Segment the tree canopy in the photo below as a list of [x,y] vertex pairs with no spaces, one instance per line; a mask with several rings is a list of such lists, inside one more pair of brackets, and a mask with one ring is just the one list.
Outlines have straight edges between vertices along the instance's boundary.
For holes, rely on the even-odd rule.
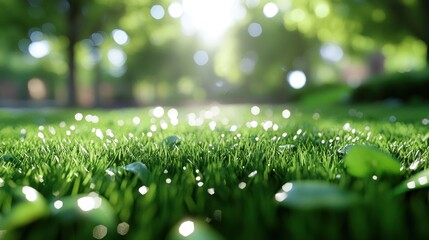
[[[426,66],[428,61],[429,31],[425,25],[428,21],[429,2],[422,0],[334,0],[292,0],[288,1],[242,0],[123,1],[115,0],[30,0],[26,1],[0,1],[4,13],[0,17],[0,33],[2,37],[0,47],[3,54],[0,58],[0,83],[12,82],[20,88],[25,88],[29,79],[40,78],[48,90],[47,98],[59,100],[69,105],[88,105],[100,103],[100,99],[132,100],[142,104],[152,104],[157,102],[176,103],[180,101],[222,99],[231,101],[258,100],[287,100],[288,93],[294,90],[293,80],[315,85],[324,79],[341,79],[340,68],[352,61],[346,59],[363,59],[375,52],[381,52],[385,57],[387,68],[391,71],[407,71]],[[25,93],[19,98],[30,98]]]

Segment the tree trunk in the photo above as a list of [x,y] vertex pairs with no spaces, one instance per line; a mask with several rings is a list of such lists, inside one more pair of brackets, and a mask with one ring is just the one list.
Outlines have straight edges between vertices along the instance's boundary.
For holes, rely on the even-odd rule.
[[67,50],[68,69],[67,88],[68,95],[67,98],[67,106],[71,107],[77,105],[76,77],[75,49],[78,39],[78,22],[77,24],[79,13],[79,5],[74,1],[69,1],[69,10],[67,18],[68,31],[67,35],[69,43]]

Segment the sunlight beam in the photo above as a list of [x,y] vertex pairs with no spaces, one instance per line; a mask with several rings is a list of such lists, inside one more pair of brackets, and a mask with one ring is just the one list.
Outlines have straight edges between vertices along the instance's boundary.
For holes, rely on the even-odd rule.
[[182,28],[185,34],[189,35],[196,34],[206,43],[211,44],[216,43],[235,22],[245,17],[247,11],[241,6],[240,1],[234,0],[183,0],[183,14],[181,18]]

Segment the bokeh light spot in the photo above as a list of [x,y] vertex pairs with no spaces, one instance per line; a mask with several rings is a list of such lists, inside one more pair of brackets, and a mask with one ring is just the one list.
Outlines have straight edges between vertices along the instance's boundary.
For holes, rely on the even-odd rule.
[[98,225],[93,228],[93,237],[97,239],[104,239],[102,238],[106,237],[107,233],[108,230],[106,226],[102,225]]
[[209,57],[206,51],[202,51],[200,50],[195,53],[193,57],[194,61],[197,65],[202,66],[207,64],[209,60]]
[[36,41],[29,44],[28,50],[31,56],[35,58],[42,58],[46,56],[50,53],[51,50],[49,42],[45,40],[41,40],[43,41]]
[[187,237],[193,233],[195,228],[194,225],[195,224],[191,221],[184,221],[179,227],[179,232],[182,236]]
[[305,86],[306,82],[306,77],[304,73],[304,72],[297,70],[298,71],[293,71],[289,73],[287,79],[291,87],[295,89],[300,89]]
[[342,49],[340,46],[333,44],[323,44],[320,50],[320,55],[321,53],[322,58],[328,61],[334,62],[338,62],[342,59],[344,54]]
[[126,222],[121,222],[123,223],[119,223],[117,227],[117,232],[118,234],[123,236],[127,234],[129,230],[130,225]]
[[117,66],[115,67],[120,67],[124,65],[126,61],[126,54],[121,49],[117,48],[113,48],[108,51],[108,59],[112,65]]
[[60,200],[58,200],[54,202],[54,208],[58,209],[62,208],[63,204],[64,203]]
[[272,2],[270,2],[266,4],[263,9],[263,13],[267,18],[271,18],[275,16],[276,16],[279,11],[279,10],[278,6],[274,3]]
[[253,115],[257,116],[260,112],[260,108],[257,106],[252,106],[251,109],[252,116]]
[[159,20],[163,18],[165,14],[164,8],[160,5],[155,5],[151,8],[150,13],[151,15],[154,19]]
[[24,186],[22,189],[22,193],[24,194],[26,199],[31,202],[32,202],[36,201],[38,197],[37,192],[36,190],[31,187],[27,186]]
[[124,31],[120,29],[114,29],[112,32],[112,36],[115,42],[120,45],[124,45],[128,43],[129,38],[127,33]]
[[169,15],[173,18],[180,18],[183,14],[183,8],[181,4],[177,2],[174,2],[169,5],[168,10]]
[[328,16],[330,12],[330,10],[329,6],[325,3],[320,3],[318,4],[317,4],[314,10],[317,17],[322,18],[324,18]]
[[282,112],[282,114],[283,118],[287,119],[288,118],[291,116],[291,112],[287,109],[284,109]]
[[148,191],[149,190],[148,187],[144,186],[141,186],[138,191],[140,191],[138,192],[142,195],[145,195]]
[[38,78],[33,78],[28,81],[28,86],[27,84],[29,94],[32,99],[37,100],[41,100],[47,97],[47,91],[45,83],[40,79]]
[[250,36],[256,38],[254,37],[259,37],[262,33],[262,26],[258,23],[251,23],[248,27],[248,32]]

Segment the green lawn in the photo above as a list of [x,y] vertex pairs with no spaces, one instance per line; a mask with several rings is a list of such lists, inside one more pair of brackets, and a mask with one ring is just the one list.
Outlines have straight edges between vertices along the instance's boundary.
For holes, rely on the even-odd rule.
[[333,106],[320,108],[291,105],[262,105],[251,114],[252,104],[179,108],[175,111],[168,107],[154,109],[94,110],[83,109],[67,110],[38,109],[34,110],[0,109],[0,239],[179,239],[189,233],[188,239],[387,239],[414,239],[429,236],[428,172],[429,146],[429,111],[427,106],[409,106],[397,107],[381,105]]

